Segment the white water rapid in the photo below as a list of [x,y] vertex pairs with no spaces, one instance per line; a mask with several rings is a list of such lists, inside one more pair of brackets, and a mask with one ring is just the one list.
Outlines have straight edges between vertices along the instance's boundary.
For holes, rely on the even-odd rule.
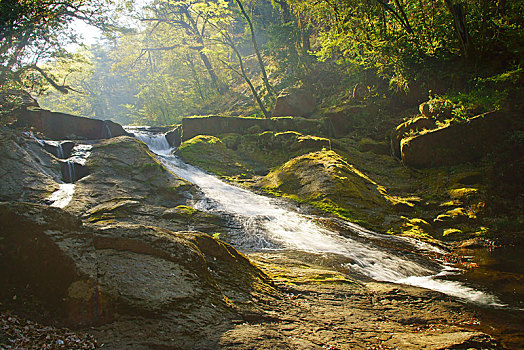
[[[496,297],[469,287],[459,282],[440,279],[444,276],[458,273],[448,267],[434,263],[423,264],[391,251],[374,246],[372,239],[355,239],[347,237],[318,225],[306,217],[277,203],[277,201],[228,184],[209,174],[195,167],[185,163],[171,153],[172,151],[163,134],[153,134],[144,129],[131,129],[137,138],[146,143],[168,170],[198,186],[208,199],[195,204],[196,209],[223,213],[234,217],[242,226],[242,237],[234,243],[241,249],[277,249],[294,250],[318,254],[336,254],[345,258],[348,267],[354,271],[378,281],[393,282],[422,287],[437,291],[475,303],[502,306]],[[347,224],[358,236],[378,240],[397,240],[407,244],[414,245],[423,250],[439,250],[428,245],[420,244],[415,241],[383,235],[364,229],[352,223]]]

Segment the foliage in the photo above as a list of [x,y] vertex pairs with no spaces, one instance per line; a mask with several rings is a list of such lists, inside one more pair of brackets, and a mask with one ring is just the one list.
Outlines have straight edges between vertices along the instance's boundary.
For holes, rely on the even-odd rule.
[[57,83],[56,79],[45,70],[38,66],[39,63],[55,58],[67,56],[64,46],[77,40],[69,25],[74,18],[96,23],[102,19],[102,10],[109,0],[5,0],[0,3],[0,87],[4,89],[21,87],[37,89],[46,83],[65,93],[70,90],[68,86]]
[[[376,70],[379,75],[389,80],[393,88],[407,89],[437,64],[442,70],[453,66],[443,66],[443,62],[452,62],[461,56],[470,61],[484,62],[489,60],[495,55],[500,57],[503,64],[509,62],[518,63],[522,61],[522,45],[523,35],[521,14],[523,10],[523,0],[499,2],[466,0],[459,4],[451,0],[441,1],[415,1],[353,0],[335,1],[293,0],[291,2],[297,14],[306,18],[317,30],[317,46],[314,52],[321,60],[340,57],[354,65]],[[464,22],[462,27],[457,27],[457,22]],[[459,6],[462,12],[458,13]],[[465,13],[463,17],[458,16]]]
[[451,119],[451,121],[457,122],[464,121],[476,115],[496,110],[501,110],[507,108],[518,110],[519,108],[518,104],[524,95],[522,86],[523,74],[523,68],[508,71],[484,78],[475,78],[472,89],[455,92],[451,91],[442,96],[431,96],[428,102],[430,106],[430,112],[434,115],[437,120]]

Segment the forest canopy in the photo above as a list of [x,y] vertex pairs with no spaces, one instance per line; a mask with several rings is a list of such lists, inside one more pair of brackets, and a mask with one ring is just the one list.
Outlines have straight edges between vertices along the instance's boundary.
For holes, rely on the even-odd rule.
[[[130,0],[69,0],[65,1],[3,0],[0,4],[1,28],[0,63],[0,84],[2,88],[22,88],[45,94],[41,99],[43,106],[70,113],[105,119],[113,118],[123,123],[172,124],[187,115],[223,112],[268,116],[279,91],[294,86],[307,86],[321,99],[363,85],[372,93],[389,96],[396,92],[408,92],[415,88],[431,90],[430,81],[446,90],[454,86],[466,86],[472,82],[509,71],[520,70],[523,58],[523,0],[494,1],[450,0],[346,0],[342,1],[286,0],[153,0],[140,2],[140,7]],[[74,19],[80,19],[105,30],[106,38],[98,44],[84,47],[72,54],[65,49],[67,43],[74,42],[77,36],[69,24]],[[126,22],[114,20],[125,15]],[[63,96],[69,90],[75,97]]]

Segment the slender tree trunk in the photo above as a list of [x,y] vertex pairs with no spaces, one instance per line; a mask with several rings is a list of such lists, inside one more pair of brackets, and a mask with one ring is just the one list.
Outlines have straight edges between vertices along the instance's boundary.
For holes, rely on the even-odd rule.
[[262,112],[266,118],[270,118],[271,114],[267,110],[264,105],[251,81],[247,75],[244,68],[242,57],[239,52],[234,43],[227,33],[224,34],[224,36],[228,44],[232,49],[239,62],[240,72],[224,61],[222,61],[226,66],[244,79],[248,85],[252,93],[252,94],[260,108]]
[[[211,81],[213,85],[216,89],[219,94],[223,92],[220,86],[219,80],[211,63],[209,59],[205,53],[199,50],[199,55],[210,77]],[[192,34],[196,37],[196,42],[203,47],[205,47],[203,38],[199,31],[196,23],[191,15],[187,9],[182,11],[186,17],[190,25]]]
[[206,54],[201,51],[199,51],[199,55],[211,79],[213,85],[217,90],[220,94],[222,92],[219,85],[218,78],[210,61]]
[[257,57],[262,74],[263,81],[266,88],[269,94],[274,95],[274,92],[271,86],[266,72],[264,63],[257,44],[256,37],[254,32],[254,28],[250,17],[246,12],[242,3],[240,0],[235,0],[238,5],[240,9],[242,14],[246,20],[250,29],[252,43]]
[[195,81],[195,85],[200,96],[203,102],[205,100],[198,75],[195,68],[193,61],[190,56],[191,55],[186,55],[186,59],[189,65]]
[[463,3],[459,3],[455,4],[450,0],[444,0],[445,3],[452,15],[454,20],[454,27],[463,51],[465,59],[468,60],[472,57],[472,53],[473,49],[468,31],[466,27],[465,18],[465,9]]
[[310,41],[310,32],[308,28],[304,25],[304,19],[303,21],[301,14],[298,19],[298,23],[300,36],[299,40],[300,40],[301,55],[305,57],[309,55],[309,51],[311,50]]
[[395,2],[401,14],[404,19],[407,29],[409,33],[413,33],[412,27],[405,12],[403,7],[400,3],[399,0],[395,0]]

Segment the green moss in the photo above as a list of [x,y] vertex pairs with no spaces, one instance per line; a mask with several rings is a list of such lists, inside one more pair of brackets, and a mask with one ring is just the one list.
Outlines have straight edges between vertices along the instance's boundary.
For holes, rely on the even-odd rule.
[[474,188],[458,188],[456,189],[452,189],[448,191],[452,199],[465,200],[469,199],[478,194],[478,189]]
[[434,231],[431,225],[426,221],[422,219],[418,218],[414,218],[410,219],[404,218],[406,221],[402,224],[401,229],[401,233],[402,235],[427,241],[433,241],[435,240],[432,235]]
[[450,236],[454,236],[459,235],[463,233],[464,232],[458,229],[453,228],[449,228],[444,230],[442,235],[445,237]]
[[382,188],[366,175],[344,160],[340,155],[333,151],[324,150],[307,154],[293,159],[268,174],[262,182],[263,188],[267,193],[288,198],[299,202],[305,203],[325,212],[357,223],[372,229],[379,228],[388,210],[388,205],[381,192]]
[[142,164],[137,168],[136,169],[142,172],[146,172],[159,171],[163,172],[167,170],[162,166],[162,165],[157,162],[148,162]]
[[192,207],[183,205],[180,205],[176,207],[175,208],[177,212],[178,213],[187,216],[191,216],[197,212],[197,209],[196,209]]
[[178,154],[187,162],[200,167],[206,170],[221,176],[232,176],[243,173],[249,173],[252,171],[244,164],[243,164],[235,152],[227,147],[218,137],[206,135],[199,135],[183,143],[178,150]]

